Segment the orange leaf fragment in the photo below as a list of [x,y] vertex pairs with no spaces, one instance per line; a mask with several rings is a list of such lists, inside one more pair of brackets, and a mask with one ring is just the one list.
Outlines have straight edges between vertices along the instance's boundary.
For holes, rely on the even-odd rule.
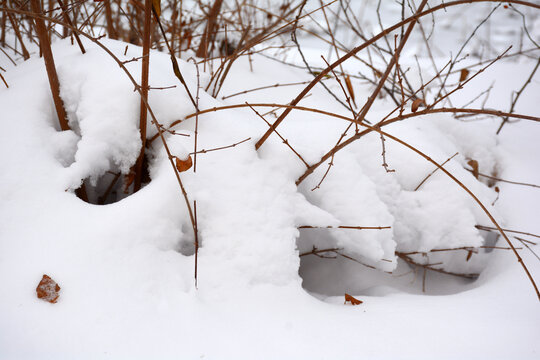
[[355,101],[355,96],[353,88],[352,83],[349,76],[347,76],[349,75],[345,76],[345,81],[347,89],[353,101],[353,104]]
[[461,69],[460,74],[460,80],[458,81],[462,82],[466,80],[469,74],[469,70],[464,68],[465,69]]
[[413,113],[417,111],[420,105],[424,104],[424,100],[422,99],[415,99],[412,104],[411,109],[411,110]]
[[44,274],[41,280],[36,289],[37,297],[45,301],[52,303],[56,303],[59,297],[60,286],[53,280],[49,276]]
[[161,1],[159,0],[153,0],[152,2],[152,6],[158,18],[160,17],[161,13]]
[[478,161],[472,159],[467,162],[467,164],[471,166],[473,175],[477,180],[479,176],[479,166]]
[[182,160],[177,157],[176,158],[176,167],[179,172],[183,172],[189,170],[192,166],[193,165],[191,157],[188,154],[188,157],[186,159]]
[[345,294],[345,300],[344,304],[347,304],[345,303],[349,302],[353,305],[359,305],[363,303],[363,302],[346,293]]

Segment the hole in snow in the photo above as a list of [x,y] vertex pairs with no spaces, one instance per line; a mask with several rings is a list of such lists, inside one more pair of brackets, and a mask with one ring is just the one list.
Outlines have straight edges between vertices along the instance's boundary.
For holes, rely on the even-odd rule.
[[[376,296],[382,296],[392,293],[401,292],[430,295],[445,295],[457,293],[468,290],[476,279],[445,274],[415,266],[399,258],[397,267],[391,274],[383,271],[370,268],[340,254],[355,258],[343,250],[307,254],[315,248],[319,250],[339,248],[327,232],[332,230],[318,229],[320,230],[301,230],[297,243],[301,257],[299,273],[303,280],[303,288],[317,297],[321,296],[342,296],[346,293],[357,295]],[[484,262],[490,250],[479,249],[479,253],[474,255],[478,257],[480,262]],[[486,238],[485,244],[493,245],[496,240],[496,234],[485,234]],[[453,251],[451,256],[467,256],[467,251]],[[415,259],[422,259],[421,255]],[[438,263],[440,258],[435,259]],[[450,263],[453,258],[449,258]]]
[[[129,177],[133,175],[124,175],[118,170],[116,171],[109,171],[94,181],[85,180],[83,185],[75,191],[77,197],[86,202],[97,205],[105,205],[117,202],[127,197],[133,193],[133,180]],[[142,186],[144,186],[150,182],[150,177],[148,167],[148,159],[146,154],[145,154],[142,167]]]
[[184,226],[182,226],[182,233],[183,235],[178,243],[175,248],[175,250],[185,256],[191,256],[195,254],[195,246],[193,233],[191,228],[187,228]]

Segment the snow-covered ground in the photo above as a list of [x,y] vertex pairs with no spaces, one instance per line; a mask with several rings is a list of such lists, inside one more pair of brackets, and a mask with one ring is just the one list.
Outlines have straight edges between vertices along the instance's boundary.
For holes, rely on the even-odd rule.
[[[415,269],[398,259],[395,253],[495,244],[496,237],[474,225],[494,226],[469,195],[441,171],[437,171],[415,192],[415,188],[436,167],[409,149],[387,138],[385,142],[385,158],[393,172],[384,171],[380,135],[371,133],[336,154],[329,174],[315,191],[327,168],[326,162],[297,187],[295,183],[307,167],[274,133],[258,152],[253,146],[269,126],[248,107],[205,113],[198,117],[197,150],[212,149],[242,142],[237,146],[196,155],[196,168],[180,174],[190,201],[196,201],[200,246],[198,257],[198,287],[194,282],[193,234],[186,204],[159,138],[153,141],[150,152],[150,183],[134,194],[108,205],[88,205],[73,193],[85,178],[89,189],[101,191],[111,172],[127,173],[137,157],[140,146],[138,127],[139,97],[123,70],[100,48],[85,39],[86,55],[67,40],[56,42],[53,47],[61,88],[72,131],[59,131],[43,62],[38,56],[14,66],[3,66],[10,89],[0,88],[0,150],[3,155],[0,188],[0,359],[397,359],[509,359],[536,359],[540,358],[538,297],[512,251],[483,249],[469,258],[467,251],[429,252],[428,261],[435,267],[462,274],[481,273],[475,280]],[[447,114],[435,114],[394,123],[383,130],[418,148],[440,164],[453,157],[444,167],[471,189],[502,227],[540,235],[538,216],[540,189],[505,183],[479,181],[468,171],[470,159],[478,161],[480,172],[509,180],[540,184],[538,164],[540,124],[524,120],[506,125],[497,137],[498,118],[462,122]],[[216,99],[200,89],[199,109],[246,103],[289,103],[305,85],[269,88],[231,97],[235,93],[262,86],[308,81],[310,73],[256,54],[237,60]],[[277,131],[311,165],[335,145],[349,123],[340,118],[294,109]],[[519,89],[533,70],[539,51],[523,58],[499,61],[451,98],[455,106],[463,105],[494,84],[485,107],[509,110],[511,91]],[[151,52],[150,86],[175,88],[150,91],[150,104],[159,122],[166,127],[194,112],[193,105],[172,74],[168,54]],[[196,119],[192,116],[173,128],[183,135],[165,135],[172,154],[184,159],[194,150]],[[324,89],[317,87],[299,105],[351,116]],[[515,108],[516,112],[538,117],[540,81],[537,73]],[[61,285],[59,301],[53,305],[37,298],[35,288],[45,273]],[[182,60],[180,66],[193,94],[209,81],[209,74]],[[104,38],[101,42],[123,61],[140,56],[141,48]],[[535,279],[540,279],[540,261],[515,238],[510,237]],[[377,101],[367,118],[376,123],[395,108],[389,97]],[[311,38],[302,38],[309,61],[321,66],[320,54],[329,51]],[[336,248],[359,263],[339,255],[334,260],[305,254],[313,249]],[[417,68],[413,54],[422,52],[418,38],[405,52],[401,67]],[[363,104],[373,87],[353,78],[357,104]],[[307,229],[300,226],[349,226],[386,227],[390,229]],[[255,107],[270,123],[277,119],[269,107]],[[140,79],[140,62],[125,64],[135,79]],[[425,76],[433,71],[428,57],[419,58]],[[364,302],[360,305],[343,304],[345,292]],[[497,38],[502,48],[516,40],[506,33]],[[434,58],[444,64],[450,54],[442,49]],[[338,94],[341,87],[331,78],[324,82]],[[354,75],[361,66],[350,63],[345,68]],[[470,66],[479,60],[473,56],[459,64]],[[148,125],[149,139],[157,133],[155,127]],[[460,27],[464,33],[475,28],[467,23]],[[483,98],[468,106],[481,107]],[[508,247],[501,237],[495,245]],[[442,41],[459,37],[441,35]],[[287,61],[301,62],[291,54]],[[539,25],[532,33],[538,40]]]

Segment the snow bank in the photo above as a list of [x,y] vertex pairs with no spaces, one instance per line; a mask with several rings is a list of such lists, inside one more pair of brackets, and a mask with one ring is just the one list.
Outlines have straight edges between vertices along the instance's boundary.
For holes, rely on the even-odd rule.
[[[509,253],[498,253],[479,283],[463,285],[461,294],[437,298],[410,295],[400,289],[409,278],[390,283],[379,275],[398,268],[395,251],[409,252],[484,244],[484,238],[473,225],[488,223],[472,199],[439,170],[415,192],[415,188],[435,166],[393,141],[386,139],[386,159],[395,172],[387,173],[382,166],[380,137],[372,133],[336,155],[329,173],[316,191],[327,165],[323,165],[298,187],[294,183],[306,167],[274,134],[258,153],[253,146],[268,126],[249,109],[228,110],[201,115],[198,121],[198,150],[226,146],[250,138],[236,147],[197,155],[197,171],[181,173],[190,201],[196,201],[201,248],[199,254],[199,291],[194,288],[193,236],[185,203],[159,139],[152,144],[150,172],[152,181],[136,194],[104,207],[81,202],[73,193],[84,178],[94,181],[108,171],[127,172],[139,154],[140,142],[137,127],[139,99],[124,73],[96,46],[85,42],[89,53],[82,55],[66,41],[54,46],[62,92],[73,131],[58,132],[42,61],[36,57],[12,69],[13,87],[1,90],[3,171],[0,177],[0,281],[7,292],[1,297],[0,354],[7,359],[68,357],[85,358],[264,358],[289,357],[336,358],[359,354],[372,358],[391,356],[452,358],[458,351],[454,344],[469,344],[471,357],[504,358],[512,352],[531,358],[538,349],[533,342],[537,330],[536,301],[526,280]],[[493,174],[509,155],[492,139],[490,123],[461,123],[444,114],[395,124],[385,130],[423,151],[440,164],[457,153],[445,166],[499,218],[495,191],[466,171],[468,160],[478,160],[482,173]],[[332,291],[331,276],[319,288],[322,302],[303,291],[299,254],[314,248],[336,248],[379,271],[369,277],[385,283],[366,282],[352,292],[366,301],[362,307],[344,307]],[[348,124],[342,120],[294,110],[278,131],[312,164],[334,145]],[[254,55],[253,73],[242,58],[237,61],[221,93],[230,94],[250,87],[310,78],[307,74]],[[164,127],[194,111],[181,86],[172,89],[151,90],[150,105]],[[201,90],[200,108],[252,101],[278,102],[291,100],[300,87],[270,89],[225,100],[214,99]],[[485,253],[467,260],[464,252],[430,257],[448,271],[479,272],[487,265]],[[195,118],[181,122],[174,130],[190,136],[166,135],[173,155],[184,157],[194,149]],[[151,53],[150,83],[154,88],[176,85],[166,54]],[[35,286],[43,274],[48,274],[63,288],[56,306],[35,299]],[[315,89],[302,105],[320,105],[342,112],[322,89]],[[141,49],[116,42],[102,41],[123,61],[138,55]],[[391,226],[384,230],[297,229],[301,226]],[[181,61],[181,69],[195,94],[197,80],[195,66]],[[350,268],[345,268],[343,283],[358,281]],[[137,80],[138,62],[127,65]],[[496,315],[507,311],[504,327]],[[508,345],[507,334],[520,331]]]

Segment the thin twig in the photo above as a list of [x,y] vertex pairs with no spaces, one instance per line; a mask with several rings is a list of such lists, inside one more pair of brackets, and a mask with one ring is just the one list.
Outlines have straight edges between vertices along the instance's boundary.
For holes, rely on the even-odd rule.
[[238,145],[248,141],[251,140],[251,137],[250,137],[243,140],[233,144],[225,146],[215,148],[206,150],[206,149],[201,150],[192,152],[188,155],[203,154],[211,152],[225,149],[232,148],[236,147]]
[[[540,238],[540,235],[536,235],[536,234],[519,231],[515,230],[507,229],[502,229],[504,232],[513,233],[530,236],[533,237]],[[481,225],[475,225],[476,228],[480,230],[491,231],[495,231],[499,230],[497,228]]]
[[300,229],[344,229],[365,230],[376,230],[391,229],[391,226],[360,226],[344,226],[346,225],[338,226],[314,226],[305,225],[297,227]]
[[[516,94],[512,102],[511,107],[509,112],[512,113],[518,100],[525,89],[531,82],[534,75],[538,69],[540,65],[540,56],[535,66],[530,75],[519,91]],[[496,134],[499,134],[503,127],[508,121],[508,117],[505,117],[501,123],[499,127],[496,132]]]
[[[422,180],[414,190],[415,191],[417,191],[428,179],[430,177],[439,169],[437,168],[436,168]],[[449,158],[440,165],[443,166],[460,153],[457,152]]]

